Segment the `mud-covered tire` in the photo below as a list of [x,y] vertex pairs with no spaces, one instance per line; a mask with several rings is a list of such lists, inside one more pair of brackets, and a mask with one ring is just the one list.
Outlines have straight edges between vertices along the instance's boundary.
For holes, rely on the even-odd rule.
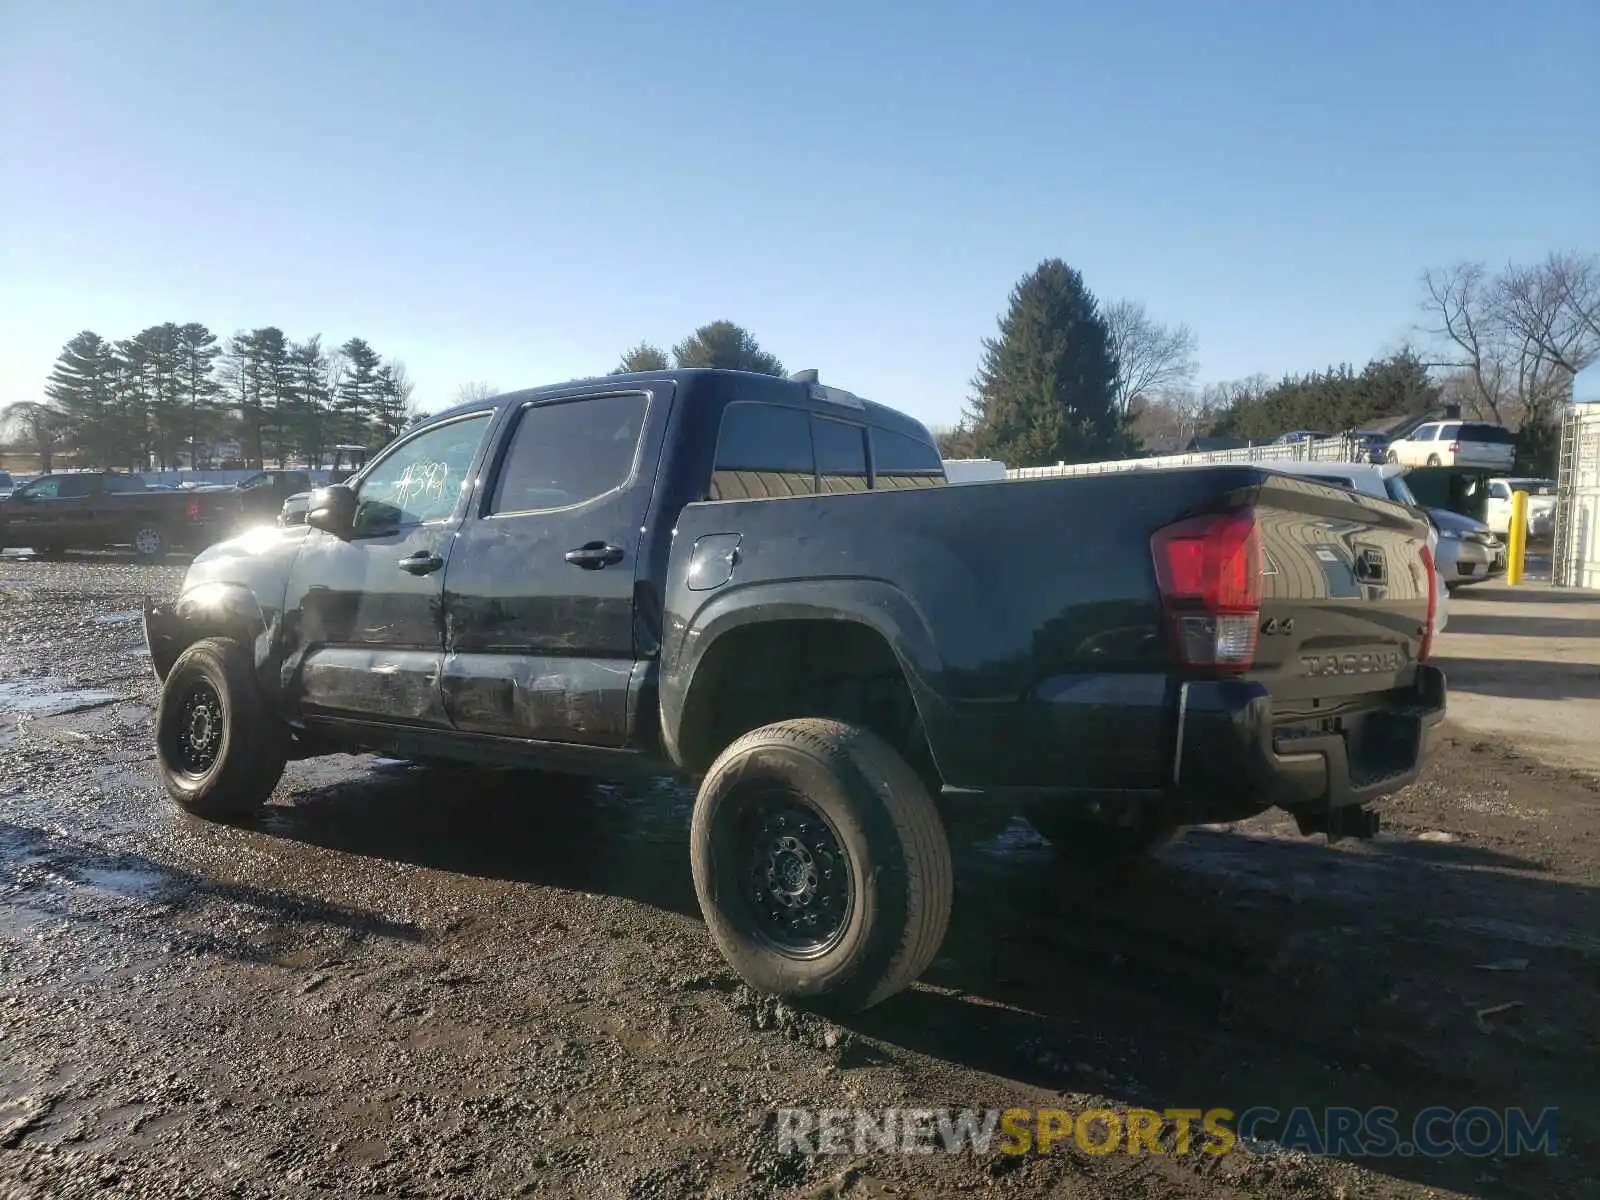
[[[888,743],[864,729],[834,720],[807,718],[779,722],[747,733],[722,752],[705,777],[695,801],[690,835],[692,872],[700,906],[715,944],[738,974],[752,987],[767,994],[840,1011],[863,1010],[906,988],[928,967],[943,941],[951,911],[953,870],[948,842],[937,808],[918,774]],[[796,946],[805,936],[815,936],[816,946]]]
[[1071,817],[1053,809],[1036,808],[1026,816],[1033,828],[1050,843],[1058,858],[1075,868],[1109,876],[1119,875],[1133,869],[1173,840],[1182,828],[1178,824],[1154,818],[1144,818],[1128,824],[1113,824]]
[[186,811],[209,820],[236,819],[257,812],[277,787],[286,763],[286,745],[280,726],[263,707],[250,659],[244,647],[230,638],[205,638],[193,644],[179,656],[165,679],[156,718],[157,768],[168,794]]
[[151,524],[142,524],[131,530],[130,543],[134,556],[143,561],[153,561],[165,555],[170,548],[170,542],[165,532],[158,526]]

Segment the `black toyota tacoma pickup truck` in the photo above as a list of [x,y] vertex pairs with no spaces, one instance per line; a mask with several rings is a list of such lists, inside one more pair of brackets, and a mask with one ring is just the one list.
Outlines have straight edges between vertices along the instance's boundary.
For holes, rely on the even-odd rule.
[[260,529],[200,554],[175,601],[146,606],[146,643],[163,686],[156,726],[159,768],[171,796],[197,815],[237,819],[265,803],[289,758],[353,751],[609,776],[670,771],[699,782],[690,835],[693,880],[714,941],[746,981],[773,994],[858,1009],[913,982],[939,949],[951,903],[950,831],[1021,812],[1064,851],[1090,857],[1138,854],[1184,824],[1248,817],[1277,804],[1329,836],[1370,830],[1370,803],[1413,780],[1446,704],[1444,675],[1428,662],[1436,597],[1423,520],[1396,504],[1246,466],[946,487],[936,443],[917,421],[818,382],[722,371],[635,374],[519,392],[455,408],[404,434],[347,483],[317,491],[305,526]]

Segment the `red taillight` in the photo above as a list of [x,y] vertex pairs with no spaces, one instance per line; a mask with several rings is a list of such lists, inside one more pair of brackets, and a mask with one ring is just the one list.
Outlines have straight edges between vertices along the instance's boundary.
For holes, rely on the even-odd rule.
[[1151,542],[1158,586],[1180,659],[1188,665],[1245,669],[1252,664],[1257,639],[1261,594],[1261,543],[1252,509],[1186,519],[1157,531]]
[[1448,447],[1448,452],[1453,453],[1451,454],[1459,453],[1460,448],[1458,443],[1451,443]]
[[197,496],[192,496],[187,499],[185,508],[186,518],[191,521],[198,521],[201,517],[201,504]]
[[1421,552],[1423,564],[1427,579],[1427,618],[1418,655],[1418,662],[1428,662],[1431,654],[1438,609],[1438,588],[1439,578],[1436,569],[1432,550],[1425,544]]

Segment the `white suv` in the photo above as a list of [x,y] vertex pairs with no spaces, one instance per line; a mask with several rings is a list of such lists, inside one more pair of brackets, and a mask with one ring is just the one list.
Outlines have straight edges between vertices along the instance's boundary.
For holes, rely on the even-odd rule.
[[1510,470],[1515,456],[1514,434],[1502,426],[1481,422],[1446,421],[1423,424],[1407,437],[1390,443],[1386,457],[1389,462],[1410,466],[1475,466]]

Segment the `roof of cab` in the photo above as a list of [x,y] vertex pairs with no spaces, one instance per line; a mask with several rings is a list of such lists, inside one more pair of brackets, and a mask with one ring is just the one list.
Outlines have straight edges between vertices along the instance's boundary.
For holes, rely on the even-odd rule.
[[[932,443],[932,434],[921,422],[895,409],[818,382],[721,368],[683,368],[648,372],[611,374],[518,390],[460,404],[426,418],[430,422],[475,411],[493,409],[507,403],[517,403],[563,393],[659,381],[680,383],[715,380],[735,383],[752,391],[765,391],[773,402],[783,401],[823,412],[842,414],[857,412],[867,424]],[[848,401],[829,399],[829,392]]]

